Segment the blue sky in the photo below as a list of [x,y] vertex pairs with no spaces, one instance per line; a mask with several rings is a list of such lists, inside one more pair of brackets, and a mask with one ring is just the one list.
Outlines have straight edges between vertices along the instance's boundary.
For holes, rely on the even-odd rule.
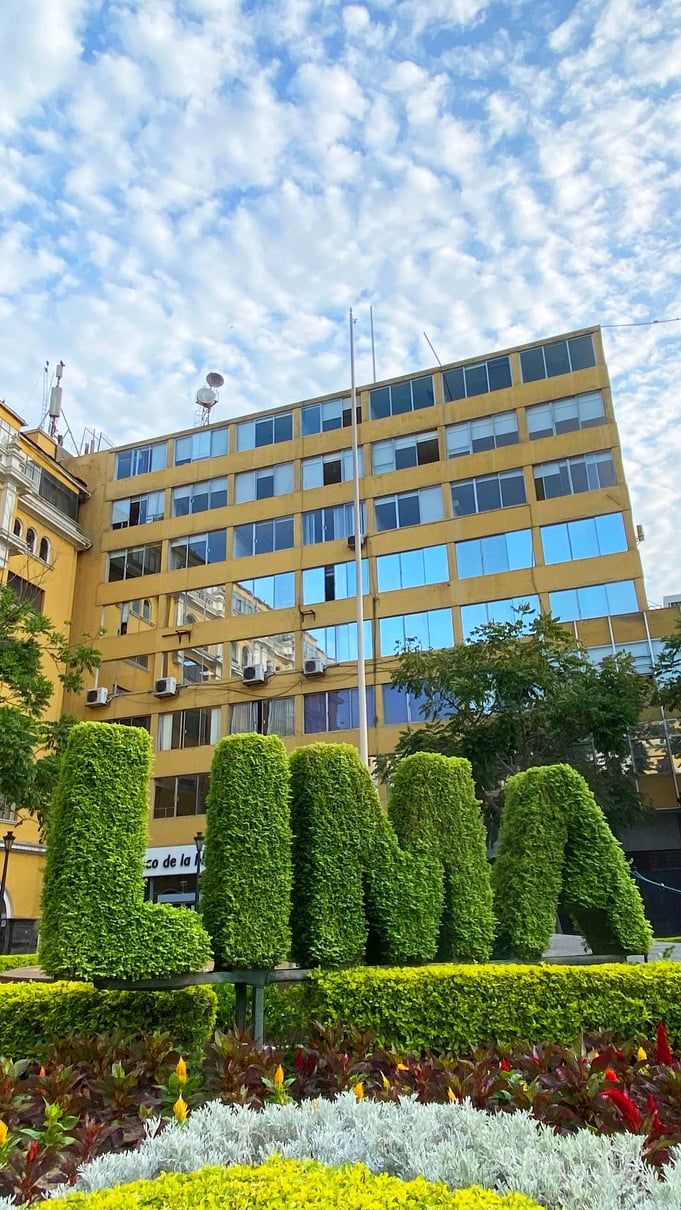
[[[43,363],[65,360],[65,412],[76,437],[93,424],[116,443],[193,423],[193,394],[210,368],[226,375],[217,416],[235,415],[347,387],[347,309],[356,307],[359,381],[371,378],[368,306],[374,304],[378,377],[426,368],[434,361],[422,334],[426,330],[443,362],[591,324],[622,324],[681,315],[679,238],[681,123],[681,8],[676,0],[507,0],[378,0],[370,5],[292,0],[8,0],[0,9],[0,395],[33,424],[41,417]],[[652,604],[679,588],[680,324],[605,329],[604,335],[636,521],[646,526],[642,552]]]

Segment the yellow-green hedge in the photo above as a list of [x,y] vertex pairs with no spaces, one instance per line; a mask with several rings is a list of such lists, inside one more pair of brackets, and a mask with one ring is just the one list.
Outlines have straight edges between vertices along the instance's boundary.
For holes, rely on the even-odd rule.
[[0,972],[30,966],[39,966],[39,959],[37,953],[35,954],[16,954],[0,955]]
[[80,1210],[192,1210],[207,1206],[250,1210],[257,1207],[266,1210],[279,1210],[285,1206],[295,1206],[298,1210],[326,1208],[341,1210],[395,1210],[406,1207],[422,1210],[439,1207],[455,1210],[541,1210],[521,1194],[500,1195],[477,1188],[449,1192],[443,1184],[431,1184],[420,1177],[408,1183],[387,1175],[373,1175],[361,1164],[330,1170],[318,1162],[285,1160],[275,1157],[262,1166],[209,1167],[192,1174],[165,1174],[152,1181],[143,1181],[87,1194],[73,1193],[52,1204]]
[[88,983],[54,983],[0,982],[0,1055],[19,1057],[40,1056],[49,1043],[72,1032],[89,1036],[100,1033],[113,1033],[130,1037],[158,1031],[171,1034],[176,1046],[189,1054],[200,1054],[212,1035],[216,1018],[217,998],[212,988],[204,986],[161,992],[119,992],[98,990]]
[[305,989],[307,1019],[329,1024],[339,1019],[348,1026],[374,1029],[379,1044],[409,1049],[460,1050],[495,1039],[505,1045],[519,1039],[570,1044],[583,1030],[611,1030],[621,1037],[652,1035],[659,1021],[664,1019],[673,1045],[681,1045],[681,964],[657,962],[645,965],[618,964],[590,966],[438,965],[416,968],[365,968],[313,974]]

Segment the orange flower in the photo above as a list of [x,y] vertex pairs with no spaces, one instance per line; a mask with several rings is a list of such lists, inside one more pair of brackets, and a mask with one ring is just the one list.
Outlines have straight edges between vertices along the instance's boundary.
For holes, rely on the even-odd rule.
[[8,1135],[8,1126],[4,1121],[0,1119],[0,1147],[6,1143]]
[[186,1063],[183,1057],[181,1055],[176,1065],[176,1073],[179,1083],[183,1085],[187,1080],[187,1070]]
[[280,1088],[284,1083],[284,1072],[283,1068],[281,1064],[279,1064],[276,1069],[274,1076],[273,1082],[275,1087]]
[[184,1122],[187,1117],[188,1107],[181,1094],[177,1099],[173,1106],[173,1112],[177,1121],[180,1122]]
[[46,1072],[45,1068],[42,1064],[39,1071],[39,1074],[40,1078],[44,1078],[46,1076]]
[[354,1090],[355,1096],[358,1103],[363,1099],[364,1095],[364,1086],[362,1080],[355,1085]]
[[453,1103],[456,1099],[455,1095],[451,1087],[448,1087],[447,1094],[448,1092],[448,1100]]

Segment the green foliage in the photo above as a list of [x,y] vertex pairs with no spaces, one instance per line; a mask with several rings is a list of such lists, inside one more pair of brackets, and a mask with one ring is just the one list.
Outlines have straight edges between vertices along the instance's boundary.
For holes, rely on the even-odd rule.
[[289,771],[286,751],[279,737],[245,734],[226,737],[215,748],[207,806],[207,827],[205,849],[205,869],[201,876],[202,914],[212,942],[217,967],[255,968],[273,966],[289,957],[292,866],[289,797]]
[[[389,777],[400,758],[422,750],[466,757],[471,763],[478,794],[483,799],[492,833],[496,832],[506,779],[515,772],[538,765],[568,762],[584,775],[615,830],[632,825],[640,816],[642,803],[634,774],[629,767],[630,737],[650,696],[650,682],[636,672],[632,658],[626,653],[608,657],[598,666],[592,665],[582,644],[548,614],[530,620],[522,609],[512,623],[490,623],[476,629],[472,642],[440,651],[406,650],[402,655],[392,683],[425,700],[425,728],[402,732],[395,753],[379,761],[384,776]],[[600,755],[597,762],[592,761],[594,749]]]
[[276,1155],[260,1166],[207,1167],[191,1174],[165,1173],[152,1181],[145,1180],[88,1193],[73,1193],[55,1201],[55,1206],[71,1210],[174,1210],[201,1210],[206,1206],[242,1207],[251,1210],[278,1210],[285,1206],[314,1210],[325,1207],[334,1210],[436,1210],[541,1210],[522,1194],[511,1193],[503,1195],[477,1188],[449,1191],[444,1184],[433,1184],[420,1177],[407,1182],[386,1174],[373,1174],[362,1164],[329,1169],[318,1161],[282,1159]]
[[305,985],[307,1018],[329,1026],[340,1019],[358,1028],[375,1030],[377,1045],[416,1051],[427,1050],[467,1053],[470,1048],[496,1040],[501,1047],[526,1038],[538,1043],[556,1042],[568,1046],[584,1031],[613,1031],[618,1038],[654,1036],[658,1021],[665,1020],[672,1046],[681,1044],[681,964],[662,963],[582,966],[450,965],[393,969],[359,968],[347,971],[314,973]]
[[[71,692],[82,688],[82,673],[98,667],[100,654],[86,642],[71,645],[64,634],[28,602],[19,598],[9,586],[0,587],[0,775],[0,795],[18,807],[34,812],[42,819],[56,780],[58,758],[64,748],[64,733],[70,722],[45,723],[41,718],[53,697],[55,679]],[[44,664],[50,660],[54,666],[54,678],[47,675]]]
[[424,843],[443,867],[445,879],[444,907],[437,955],[443,960],[484,960],[491,955],[494,936],[494,920],[489,866],[486,854],[486,834],[471,774],[470,762],[464,759],[419,752],[400,761],[392,783],[389,813],[402,848],[410,852]]
[[384,814],[368,769],[363,765],[355,748],[349,745],[319,743],[300,748],[291,755],[291,795],[294,838],[294,882],[292,918],[294,957],[304,965],[337,966],[363,962],[367,952],[371,961],[426,961],[434,958],[442,900],[442,866],[425,845],[415,846],[411,853],[401,851],[391,824]]
[[144,903],[143,864],[147,838],[147,789],[152,760],[151,739],[143,729],[84,722],[71,731],[49,820],[46,868],[42,896],[40,962],[53,977],[86,979],[101,976],[135,979],[159,977],[202,969],[210,957],[210,942],[198,919],[186,909]]
[[595,953],[648,953],[654,937],[644,913],[641,897],[630,873],[625,856],[583,778],[567,765],[532,768],[511,778],[507,786],[496,861],[492,873],[500,953],[512,953],[521,958],[538,958],[548,946],[562,889],[562,903]]
[[292,956],[303,965],[337,966],[363,962],[368,934],[364,905],[362,870],[362,853],[369,840],[363,800],[358,800],[358,754],[351,745],[316,743],[299,748],[291,754],[291,818],[293,833]]
[[681,712],[681,615],[677,620],[676,631],[665,639],[661,652],[656,662],[654,670],[656,681],[656,700],[667,709],[674,712]]
[[0,972],[31,966],[35,966],[39,965],[38,954],[6,954],[0,956]]
[[200,1055],[212,1035],[216,1017],[216,995],[210,987],[199,987],[163,992],[117,992],[96,990],[90,984],[61,982],[52,983],[0,983],[0,1054],[43,1057],[48,1045],[72,1033],[87,1037],[107,1033],[133,1038],[159,1031],[171,1034],[178,1048],[187,1055]]

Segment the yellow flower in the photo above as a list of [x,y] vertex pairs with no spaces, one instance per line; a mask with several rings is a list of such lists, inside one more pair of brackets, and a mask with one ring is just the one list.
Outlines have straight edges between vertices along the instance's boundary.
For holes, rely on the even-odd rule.
[[4,1145],[7,1140],[8,1134],[8,1126],[4,1121],[0,1119],[0,1146]]
[[643,1062],[647,1060],[647,1053],[643,1047],[639,1047],[636,1054],[637,1061]]
[[383,1086],[386,1091],[390,1088],[390,1083],[384,1073],[381,1073],[382,1075]]
[[409,1070],[408,1066],[400,1062],[397,1066],[396,1070],[401,1071],[407,1071]]
[[179,1083],[183,1085],[187,1080],[187,1070],[186,1063],[182,1055],[178,1060],[175,1070]]
[[179,1095],[173,1106],[173,1112],[177,1121],[180,1122],[184,1122],[187,1117],[188,1107],[181,1094]]
[[453,1103],[456,1099],[455,1095],[451,1087],[448,1087],[448,1100]]
[[280,1088],[284,1083],[284,1072],[283,1068],[280,1063],[275,1070],[273,1082],[276,1088]]
[[363,1082],[360,1081],[355,1085],[354,1090],[357,1102],[359,1102],[363,1099],[364,1095],[364,1089]]

